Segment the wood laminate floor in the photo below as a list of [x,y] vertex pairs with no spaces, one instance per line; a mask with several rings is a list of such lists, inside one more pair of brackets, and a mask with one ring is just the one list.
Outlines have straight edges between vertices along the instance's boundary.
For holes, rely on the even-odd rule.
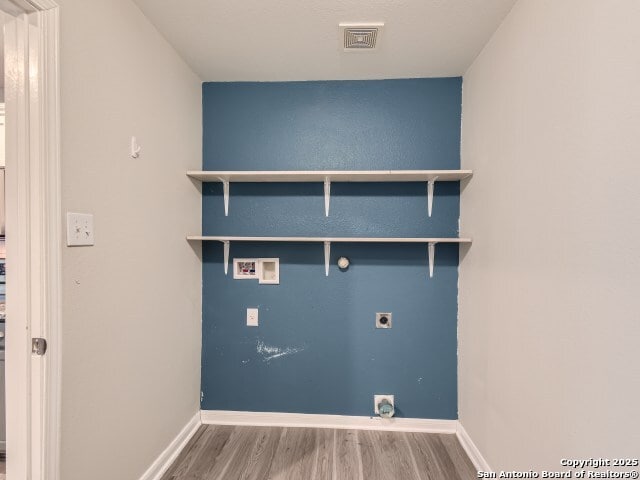
[[436,434],[324,429],[202,425],[161,480],[381,480],[464,480],[476,478],[476,471],[454,434]]

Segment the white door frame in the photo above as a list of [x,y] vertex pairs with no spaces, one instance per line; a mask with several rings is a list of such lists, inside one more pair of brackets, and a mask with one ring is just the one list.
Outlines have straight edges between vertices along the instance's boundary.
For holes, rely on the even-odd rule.
[[[17,16],[5,25],[6,166],[7,323],[6,328],[7,466],[7,479],[12,480],[59,480],[60,366],[61,251],[61,197],[60,166],[58,44],[59,25],[57,4],[50,0],[0,0],[0,8]],[[34,336],[47,339],[48,349],[44,356],[31,355],[31,340]]]

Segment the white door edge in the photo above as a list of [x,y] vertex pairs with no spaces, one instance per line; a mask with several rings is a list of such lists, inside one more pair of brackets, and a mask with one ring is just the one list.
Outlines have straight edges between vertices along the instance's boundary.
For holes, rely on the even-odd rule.
[[[7,130],[7,321],[6,357],[7,391],[7,478],[12,479],[39,480],[59,480],[60,370],[60,338],[61,218],[58,61],[58,7],[48,0],[27,0],[24,13],[9,21],[5,26],[7,82],[5,86]],[[42,357],[30,355],[31,337],[44,337],[48,343],[48,352]]]

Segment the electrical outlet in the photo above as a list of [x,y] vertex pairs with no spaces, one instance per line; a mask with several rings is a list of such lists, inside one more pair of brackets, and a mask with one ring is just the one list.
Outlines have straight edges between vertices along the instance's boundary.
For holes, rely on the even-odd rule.
[[67,212],[67,246],[90,246],[94,245],[93,214],[87,214],[73,213]]
[[394,395],[384,394],[380,394],[378,395],[374,395],[374,412],[377,416],[380,412],[379,411],[379,406],[382,401],[385,400],[395,408],[395,406]]
[[388,329],[392,327],[392,313],[388,312],[389,313],[376,313],[376,328],[383,329]]
[[247,326],[258,326],[258,309],[256,308],[247,308]]

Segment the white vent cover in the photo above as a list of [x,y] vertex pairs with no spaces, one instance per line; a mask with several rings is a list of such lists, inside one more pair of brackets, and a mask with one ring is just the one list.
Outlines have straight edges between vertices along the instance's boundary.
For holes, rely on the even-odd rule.
[[343,45],[344,51],[349,52],[375,51],[379,43],[384,23],[340,23],[341,39]]

